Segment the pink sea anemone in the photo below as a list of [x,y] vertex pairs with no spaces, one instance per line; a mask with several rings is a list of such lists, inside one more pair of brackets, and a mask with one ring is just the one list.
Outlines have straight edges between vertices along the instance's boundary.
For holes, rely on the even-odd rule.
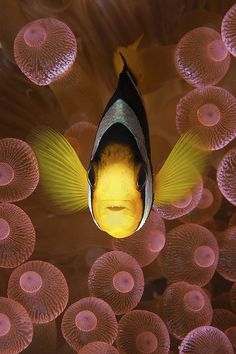
[[101,298],[109,304],[116,314],[122,314],[134,308],[139,302],[142,296],[144,288],[144,280],[143,273],[137,261],[127,253],[119,251],[112,251],[104,254],[96,260],[90,270],[88,279],[89,291],[91,295]]
[[218,263],[217,268],[218,273],[227,280],[235,282],[236,280],[236,227],[234,226],[224,231],[219,240],[219,259]]
[[39,181],[39,175],[38,164],[35,156],[32,150],[29,145],[25,142],[18,139],[9,138],[5,138],[0,140],[0,202],[15,202],[27,198],[35,189]]
[[185,215],[181,217],[181,221],[185,222],[190,223],[202,224],[210,220],[219,210],[221,206],[222,200],[222,196],[218,187],[216,183],[213,179],[208,177],[204,177],[203,182],[203,188],[201,197],[198,204],[196,205],[195,209],[190,212],[190,213]]
[[161,268],[164,274],[170,282],[182,281],[186,281],[192,284],[203,286],[208,283],[213,276],[217,265],[219,253],[217,242],[213,234],[205,227],[195,224],[185,224],[173,228],[166,236],[166,242],[165,246],[161,252],[159,258]]
[[33,327],[32,322],[27,312],[23,306],[13,300],[2,297],[0,299],[0,350],[1,354],[16,354],[22,352],[31,343],[33,335]]
[[47,85],[58,78],[71,68],[77,53],[77,43],[74,35],[68,26],[64,23],[54,18],[42,18],[31,22],[26,25],[20,30],[15,39],[14,46],[14,54],[17,65],[26,76],[37,85]]
[[235,36],[236,24],[235,17],[236,11],[236,7],[234,4],[228,11],[225,15],[222,22],[221,29],[222,39],[228,51],[234,56],[236,56],[236,34]]
[[234,205],[236,205],[236,177],[235,179],[236,173],[236,149],[234,148],[233,148],[226,153],[220,162],[217,169],[217,183],[220,190],[223,195],[228,201]]
[[80,349],[87,344],[91,342],[101,341],[110,344],[112,344],[116,338],[117,334],[117,323],[115,315],[110,306],[104,301],[95,297],[87,297],[80,300],[73,304],[65,311],[62,322],[62,332],[64,337],[71,347],[78,351]]
[[157,213],[156,209],[153,209],[150,214],[145,224],[141,229],[131,236],[127,238],[121,239],[114,239],[113,244],[114,250],[127,252],[129,254],[137,260],[141,267],[143,267],[151,263],[158,255],[164,246],[165,242],[165,225],[162,219]]
[[179,133],[182,134],[192,128],[196,129],[204,147],[210,150],[217,150],[222,148],[235,138],[236,134],[236,99],[232,94],[223,88],[211,86],[209,86],[202,88],[197,88],[189,92],[179,100],[176,109],[176,126]]
[[172,220],[183,216],[186,215],[196,208],[201,198],[203,190],[203,185],[202,180],[200,177],[200,182],[196,187],[192,189],[186,197],[171,204],[167,205],[158,205],[156,206],[157,210],[161,217],[168,220]]
[[170,333],[177,338],[183,339],[188,332],[197,327],[205,325],[210,325],[211,323],[213,312],[210,300],[204,291],[199,286],[186,283],[187,282],[177,282],[168,286],[161,298],[160,307],[160,314],[166,325]]
[[31,256],[33,252],[35,245],[35,231],[32,223],[30,219],[26,213],[22,209],[15,205],[8,203],[1,203],[0,206],[0,267],[11,268],[18,266]]
[[164,323],[159,316],[151,312],[142,310],[133,310],[133,311],[126,313],[121,319],[119,323],[118,330],[118,336],[116,342],[118,350],[125,353],[134,354],[142,354],[146,353],[165,354],[169,353],[170,344],[170,340],[168,332],[166,327]]
[[182,342],[179,348],[179,353],[182,354],[186,353],[191,354],[202,353],[200,354],[216,353],[233,354],[234,352],[231,344],[227,336],[223,332],[216,328],[211,326],[201,326],[203,327],[198,327],[189,332]]
[[221,80],[229,69],[230,61],[230,56],[218,32],[211,28],[205,27],[198,27],[185,34],[181,39],[177,45],[175,56],[176,68],[180,76],[190,84],[196,86],[214,85]]
[[65,308],[68,301],[68,287],[65,278],[59,269],[49,263],[41,261],[29,261],[16,268],[11,274],[8,285],[8,297],[17,301],[25,307],[34,323],[44,323],[54,320]]

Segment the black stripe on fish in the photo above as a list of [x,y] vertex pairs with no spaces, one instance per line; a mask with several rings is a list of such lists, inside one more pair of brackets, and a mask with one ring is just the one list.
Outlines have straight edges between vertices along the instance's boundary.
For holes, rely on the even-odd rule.
[[[93,163],[95,162],[99,162],[99,161],[101,154],[105,149],[108,146],[116,143],[129,146],[131,149],[133,153],[134,159],[134,163],[137,164],[144,164],[144,162],[138,147],[135,139],[133,135],[127,127],[120,123],[116,123],[111,126],[111,127],[107,129],[103,136],[101,140],[98,148],[95,154],[93,159]],[[145,200],[145,190],[144,188],[141,192],[141,197],[143,201],[144,204]],[[93,195],[93,191],[91,191],[91,195]]]
[[139,163],[143,162],[143,160],[135,139],[133,135],[127,127],[120,123],[116,123],[106,130],[106,131],[103,135],[98,148],[94,156],[93,161],[97,161],[98,160],[101,153],[107,146],[112,144],[116,144],[128,145],[131,149],[133,153],[134,157],[134,161],[135,163]]
[[118,99],[122,99],[134,112],[141,126],[144,136],[146,147],[147,153],[150,160],[151,160],[150,144],[149,133],[149,129],[146,115],[142,99],[136,86],[134,78],[126,63],[125,59],[121,56],[124,62],[124,66],[122,71],[119,76],[118,85],[116,90],[114,94],[108,103],[102,116],[101,121],[106,113],[109,109]]

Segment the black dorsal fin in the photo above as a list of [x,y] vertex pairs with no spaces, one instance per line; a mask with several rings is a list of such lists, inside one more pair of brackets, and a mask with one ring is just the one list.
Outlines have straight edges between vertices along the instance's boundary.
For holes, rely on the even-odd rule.
[[147,152],[150,160],[150,149],[149,130],[145,111],[143,102],[136,85],[136,80],[128,67],[125,59],[121,53],[120,54],[124,64],[123,69],[119,76],[118,85],[116,90],[107,105],[103,114],[103,117],[109,109],[118,99],[122,99],[134,112],[141,126],[144,135],[146,146]]

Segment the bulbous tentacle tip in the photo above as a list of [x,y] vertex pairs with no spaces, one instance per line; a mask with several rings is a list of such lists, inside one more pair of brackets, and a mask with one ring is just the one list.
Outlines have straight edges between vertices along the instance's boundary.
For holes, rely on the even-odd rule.
[[27,27],[24,33],[23,37],[26,44],[30,47],[40,47],[45,41],[47,36],[46,29],[39,23],[33,23],[33,24]]
[[30,146],[25,142],[21,140],[12,138],[5,138],[0,140],[0,180],[1,198],[1,202],[14,202],[22,200],[26,198],[33,193],[38,184],[39,180],[39,172],[37,160]]
[[48,323],[60,315],[64,310],[68,302],[69,292],[66,280],[64,276],[60,270],[51,264],[43,261],[29,261],[16,268],[11,274],[8,285],[8,297],[11,298],[20,303],[26,308],[33,322],[39,324]]
[[[92,297],[83,298],[71,305],[64,313],[62,321],[62,333],[65,339],[73,349],[82,353],[90,353],[93,351],[87,351],[87,348],[100,350],[99,353],[103,353],[103,349],[107,347],[113,343],[117,335],[118,326],[116,318],[114,313],[110,306],[104,301],[102,299],[91,296]],[[104,348],[99,343],[95,345],[95,342],[102,340],[105,346]],[[104,354],[109,352],[104,351]]]
[[220,87],[209,86],[205,87],[197,88],[189,92],[179,100],[176,109],[176,127],[179,133],[182,134],[192,128],[197,129],[199,136],[204,148],[208,150],[213,151],[221,149],[234,139],[236,135],[235,122],[236,124],[236,99],[231,93]]
[[31,220],[27,214],[19,207],[13,204],[7,203],[0,203],[0,240],[1,244],[0,253],[0,266],[6,268],[13,268],[18,266],[29,258],[32,254],[34,250],[36,236],[34,227]]
[[189,351],[194,352],[192,353],[199,352],[207,352],[209,351],[219,353],[223,353],[232,354],[234,353],[232,345],[227,336],[223,332],[216,328],[211,326],[203,326],[196,328],[189,332],[182,342],[179,348],[179,354],[189,353]]
[[169,353],[170,343],[170,339],[169,334],[165,325],[161,318],[157,315],[151,312],[143,310],[134,310],[126,313],[121,319],[118,326],[118,334],[116,342],[117,348],[122,352],[133,354],[154,353],[161,353],[165,354]]
[[229,68],[230,64],[230,55],[223,42],[219,33],[213,29],[208,27],[199,27],[190,31],[183,36],[177,45],[176,49],[175,58],[176,69],[180,76],[190,84],[197,87],[217,84],[225,75]]
[[29,23],[20,30],[17,35],[14,42],[14,54],[16,62],[22,72],[33,82],[38,85],[48,85],[59,78],[69,70],[74,62],[77,54],[77,43],[74,34],[66,24],[54,18],[42,18]]
[[33,335],[33,327],[32,322],[27,312],[23,306],[17,302],[11,299],[0,297],[0,341],[1,353],[11,353],[16,354],[21,352],[29,346],[32,341]]
[[[112,251],[104,254],[95,261],[90,271],[88,281],[89,291],[91,295],[101,298],[108,303],[109,303],[116,314],[122,314],[134,308],[140,300],[144,289],[144,279],[142,270],[139,264],[133,257],[126,253],[121,251]],[[105,282],[107,284],[105,289],[103,286]]]
[[234,148],[228,151],[223,157],[220,162],[217,168],[217,183],[220,190],[223,195],[231,204],[236,205],[236,177],[235,179],[236,173],[236,149]]

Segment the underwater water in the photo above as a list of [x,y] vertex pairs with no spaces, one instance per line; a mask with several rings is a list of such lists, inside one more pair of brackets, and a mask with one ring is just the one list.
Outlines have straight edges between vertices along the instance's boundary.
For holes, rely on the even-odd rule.
[[[26,353],[30,354],[117,353],[130,354],[153,353],[236,354],[236,66],[236,2],[227,0],[12,0],[7,2],[0,0],[1,9],[0,14],[0,354]],[[141,94],[148,121],[153,177],[157,175],[179,138],[193,127],[198,135],[201,147],[207,154],[206,168],[197,171],[195,183],[188,193],[170,203],[154,203],[144,226],[129,237],[116,238],[101,230],[95,223],[86,202],[75,199],[73,192],[82,171],[86,180],[97,129],[106,106],[115,91],[123,64],[119,52],[124,57]],[[46,126],[62,134],[65,138],[60,148],[56,139],[45,143],[45,153],[40,161],[31,143],[32,130]],[[177,167],[173,160],[170,171],[177,171],[174,175],[176,186],[185,178],[181,173],[181,161]],[[58,192],[54,200],[48,196],[45,182],[48,176],[52,179],[51,190]],[[60,160],[61,153],[69,151],[68,159]],[[48,175],[44,176],[43,161],[47,166]],[[158,202],[158,183],[154,192]],[[82,164],[75,167],[78,156]],[[60,161],[55,169],[53,161]]]

